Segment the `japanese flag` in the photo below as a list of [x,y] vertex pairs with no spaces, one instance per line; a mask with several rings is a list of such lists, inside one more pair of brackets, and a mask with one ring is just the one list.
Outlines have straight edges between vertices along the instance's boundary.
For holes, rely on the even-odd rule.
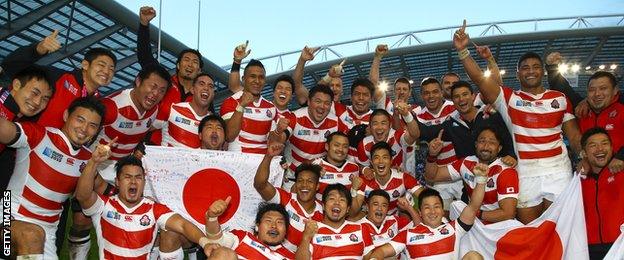
[[614,243],[604,259],[607,260],[623,260],[624,258],[624,224],[620,226],[621,233],[620,235]]
[[557,197],[555,201],[540,217],[525,226],[517,220],[511,220],[485,225],[477,219],[472,228],[462,239],[460,243],[460,252],[462,256],[469,251],[473,250],[482,254],[485,259],[524,259],[528,260],[551,259],[568,259],[579,260],[588,259],[588,250],[581,190],[579,177],[575,176],[563,192]]
[[[216,200],[232,197],[227,211],[218,219],[224,230],[238,229],[249,230],[254,226],[255,216],[258,206],[263,201],[253,186],[253,180],[258,166],[262,160],[263,155],[234,152],[151,146],[147,146],[145,155],[142,159],[146,174],[145,196],[151,196],[157,201],[166,205],[171,209],[204,230],[205,220],[205,213],[211,204]],[[269,182],[277,186],[282,184],[283,170],[279,163],[280,157],[276,157],[271,163]]]

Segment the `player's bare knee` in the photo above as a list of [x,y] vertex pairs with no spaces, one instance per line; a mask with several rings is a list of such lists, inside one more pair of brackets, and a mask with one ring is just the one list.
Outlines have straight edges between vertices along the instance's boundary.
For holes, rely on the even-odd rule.
[[482,260],[485,258],[482,255],[475,251],[471,251],[467,253],[462,257],[462,260]]
[[178,233],[173,231],[167,231],[161,230],[160,234],[159,249],[160,250],[164,252],[170,252],[175,250],[181,247],[183,243],[184,237]]
[[72,216],[72,228],[74,228],[78,230],[86,230],[91,228],[92,227],[92,223],[91,218],[90,218],[86,216],[81,212],[74,212]]
[[32,254],[38,254],[43,253],[45,238],[45,234],[44,230],[40,226],[33,224],[20,221],[12,221],[11,226],[11,233],[14,234],[13,240],[17,246],[17,255]]
[[207,259],[231,260],[236,260],[237,258],[238,260],[236,252],[231,249],[226,247],[221,247],[214,249],[211,254]]

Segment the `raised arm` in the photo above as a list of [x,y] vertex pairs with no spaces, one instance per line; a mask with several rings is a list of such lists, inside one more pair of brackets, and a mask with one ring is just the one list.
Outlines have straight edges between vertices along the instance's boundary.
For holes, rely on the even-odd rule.
[[228,81],[228,88],[233,94],[243,89],[240,79],[240,69],[242,61],[245,58],[250,54],[251,50],[247,50],[248,42],[247,40],[244,44],[240,44],[234,49],[233,56],[233,62],[230,73]]
[[108,145],[98,144],[92,154],[92,157],[88,161],[83,170],[81,175],[78,180],[75,193],[75,197],[78,201],[83,209],[90,209],[97,200],[97,194],[95,190],[95,181],[97,173],[96,169],[99,164],[107,160],[110,156],[110,147],[115,145],[117,138],[116,136]]
[[384,101],[380,99],[384,96],[383,90],[379,88],[380,71],[380,64],[381,60],[388,50],[388,46],[385,44],[380,44],[376,47],[369,74],[369,80],[374,84],[375,88],[375,92],[373,98],[376,103],[382,102]]
[[32,45],[21,47],[11,53],[3,60],[1,65],[4,72],[8,78],[12,78],[17,73],[27,67],[32,65],[45,55],[56,51],[60,49],[61,45],[57,38],[59,31],[55,29],[53,32],[38,43]]
[[139,15],[140,23],[137,35],[137,59],[141,67],[144,68],[151,64],[158,64],[158,61],[154,58],[151,47],[150,43],[150,39],[149,24],[152,19],[156,17],[156,12],[154,8],[150,6],[144,6],[140,8]]
[[464,20],[462,27],[453,34],[453,44],[458,52],[459,57],[466,72],[472,81],[477,85],[485,103],[492,104],[498,96],[500,92],[500,86],[495,82],[497,81],[488,77],[484,77],[482,71],[478,65],[470,55],[470,53],[467,48],[470,41],[469,35],[465,33],[466,25],[466,21]]
[[230,195],[224,200],[219,199],[213,202],[210,206],[206,213],[206,234],[211,243],[217,243],[221,245],[221,246],[232,247],[232,244],[226,243],[226,241],[223,241],[223,233],[221,229],[220,223],[218,221],[218,217],[222,215],[226,210],[231,200]]
[[314,59],[314,55],[321,47],[312,48],[305,46],[301,53],[293,73],[293,79],[295,83],[295,93],[296,99],[299,105],[303,105],[307,103],[308,94],[309,92],[307,88],[303,84],[304,71],[304,67],[306,62]]
[[240,99],[239,103],[236,108],[233,112],[231,117],[226,121],[226,140],[231,143],[239,134],[241,129],[244,110],[246,106],[253,102],[253,95],[248,92],[243,92]]
[[295,259],[298,260],[307,260],[311,259],[311,241],[318,230],[318,226],[316,221],[312,220],[307,220],[302,236],[302,239],[297,249]]
[[397,206],[401,209],[405,211],[409,214],[411,219],[414,224],[415,225],[419,224],[422,221],[418,213],[410,203],[405,197],[400,197],[397,201]]
[[406,103],[402,101],[397,100],[395,103],[395,114],[400,114],[403,118],[406,124],[406,129],[405,142],[410,145],[414,143],[420,136],[420,129],[417,120],[415,120],[411,112],[410,106]]
[[480,209],[485,193],[485,185],[488,179],[487,174],[489,169],[487,164],[478,163],[473,169],[473,173],[475,174],[475,179],[476,185],[474,189],[470,198],[470,202],[462,211],[459,218],[464,224],[471,225],[473,224],[477,213]]
[[488,69],[491,73],[490,78],[494,80],[499,86],[503,86],[502,76],[501,74],[498,66],[495,59],[492,54],[491,51],[488,46],[479,46],[475,44],[475,47],[478,54],[481,58],[487,61],[487,65]]
[[269,201],[275,196],[276,192],[276,188],[268,181],[270,173],[270,166],[272,159],[276,156],[280,154],[284,147],[284,144],[270,144],[268,147],[267,153],[264,157],[257,170],[254,179],[254,187],[265,201]]

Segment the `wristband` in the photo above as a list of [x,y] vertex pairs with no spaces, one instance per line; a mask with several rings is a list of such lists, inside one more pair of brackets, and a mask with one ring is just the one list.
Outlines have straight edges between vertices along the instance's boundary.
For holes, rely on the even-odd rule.
[[436,156],[428,155],[426,161],[430,163],[435,163],[437,161],[437,157]]
[[488,178],[489,177],[483,176],[476,176],[475,178],[475,182],[478,184],[485,184],[487,182]]
[[209,217],[208,220],[210,222],[214,222],[218,221],[218,217]]
[[237,106],[235,110],[241,113],[245,112],[244,111],[244,106],[243,108],[240,104],[238,105]]
[[203,248],[204,248],[206,244],[210,243],[209,242],[209,239],[206,237],[201,237],[198,242],[198,243],[202,249]]
[[468,49],[466,48],[463,49],[458,52],[459,60],[463,60],[470,56],[470,53]]
[[231,68],[231,71],[240,71],[241,66],[241,62],[239,61],[238,63],[236,59],[235,58]]
[[357,194],[357,190],[351,189],[350,191],[352,198],[353,198],[357,197],[358,193]]
[[403,116],[404,121],[407,123],[409,123],[413,121],[414,119],[410,111],[407,116]]
[[213,233],[206,232],[206,236],[207,235],[212,237],[220,235],[222,232],[222,230],[219,230],[219,232],[213,234]]

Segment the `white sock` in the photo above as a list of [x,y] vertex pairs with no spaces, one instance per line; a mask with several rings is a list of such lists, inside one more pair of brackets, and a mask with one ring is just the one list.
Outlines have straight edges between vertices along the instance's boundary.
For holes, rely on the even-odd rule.
[[91,245],[89,237],[86,237],[86,239],[81,241],[72,241],[71,238],[68,239],[69,241],[68,249],[69,253],[69,259],[74,260],[84,260],[88,258],[89,250]]
[[147,259],[152,260],[158,260],[159,254],[159,248],[156,244],[155,246],[153,246],[150,252],[149,258]]
[[183,260],[184,258],[184,253],[182,248],[181,247],[169,253],[166,253],[159,250],[158,252],[160,257],[158,258],[161,260]]
[[43,258],[43,254],[31,254],[29,255],[20,255],[16,257],[16,260],[42,260]]

